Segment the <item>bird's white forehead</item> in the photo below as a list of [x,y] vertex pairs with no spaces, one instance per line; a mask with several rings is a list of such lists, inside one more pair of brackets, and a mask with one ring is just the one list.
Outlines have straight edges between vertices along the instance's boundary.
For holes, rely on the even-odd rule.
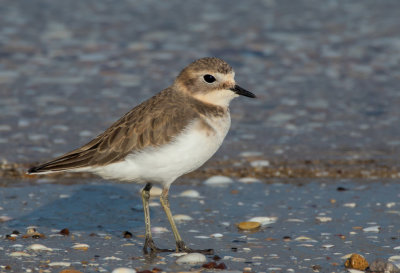
[[234,82],[235,73],[232,71],[231,73],[225,74],[217,72],[213,74],[214,77],[221,82],[227,82],[231,81]]

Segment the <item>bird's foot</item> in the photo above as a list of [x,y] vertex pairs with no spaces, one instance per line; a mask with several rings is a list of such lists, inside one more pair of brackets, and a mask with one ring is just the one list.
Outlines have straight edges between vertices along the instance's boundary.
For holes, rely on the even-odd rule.
[[143,248],[143,253],[145,254],[149,254],[148,249],[149,249],[151,254],[162,252],[174,252],[174,250],[170,249],[162,249],[157,247],[154,242],[152,238],[148,238],[148,236],[145,240],[145,242]]
[[206,255],[210,255],[214,254],[214,250],[212,249],[204,249],[200,250],[192,249],[186,246],[186,244],[182,241],[176,242],[177,252],[196,253],[201,253]]

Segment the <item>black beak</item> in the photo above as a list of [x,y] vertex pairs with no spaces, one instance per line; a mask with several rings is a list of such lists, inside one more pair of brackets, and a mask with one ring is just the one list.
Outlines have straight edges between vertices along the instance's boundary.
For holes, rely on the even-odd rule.
[[239,95],[240,95],[252,98],[256,98],[256,95],[249,91],[248,91],[241,87],[237,85],[234,86],[234,87],[230,89],[232,91]]

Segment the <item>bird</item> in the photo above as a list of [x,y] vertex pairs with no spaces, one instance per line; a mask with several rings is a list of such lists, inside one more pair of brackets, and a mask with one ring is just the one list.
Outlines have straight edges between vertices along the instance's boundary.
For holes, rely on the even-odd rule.
[[[232,67],[222,59],[215,57],[205,57],[194,61],[181,71],[170,86],[132,109],[123,116],[102,133],[83,146],[42,164],[29,168],[27,174],[43,174],[57,172],[90,172],[109,180],[144,184],[141,194],[144,209],[145,235],[143,250],[144,254],[167,251],[186,252],[196,252],[212,254],[213,249],[195,250],[188,247],[180,236],[172,215],[168,196],[171,184],[179,177],[197,169],[210,159],[221,145],[231,125],[230,111],[229,107],[231,100],[241,95],[250,98],[257,98],[253,93],[237,85],[234,78],[235,73]],[[153,184],[161,185],[162,189],[160,201],[171,226],[176,244],[175,249],[163,249],[156,246],[151,233],[149,204],[150,192]]]

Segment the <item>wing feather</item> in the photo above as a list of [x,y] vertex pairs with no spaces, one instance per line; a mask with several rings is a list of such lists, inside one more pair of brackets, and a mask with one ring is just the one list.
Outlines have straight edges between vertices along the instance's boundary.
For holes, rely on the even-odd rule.
[[85,145],[64,155],[36,167],[29,168],[28,173],[33,173],[53,171],[61,171],[92,166],[100,166],[120,161],[124,159],[128,154],[144,149],[151,146],[154,147],[162,145],[169,142],[173,138],[181,132],[198,113],[191,107],[186,96],[169,88],[165,90],[134,108],[117,121],[103,133]]

